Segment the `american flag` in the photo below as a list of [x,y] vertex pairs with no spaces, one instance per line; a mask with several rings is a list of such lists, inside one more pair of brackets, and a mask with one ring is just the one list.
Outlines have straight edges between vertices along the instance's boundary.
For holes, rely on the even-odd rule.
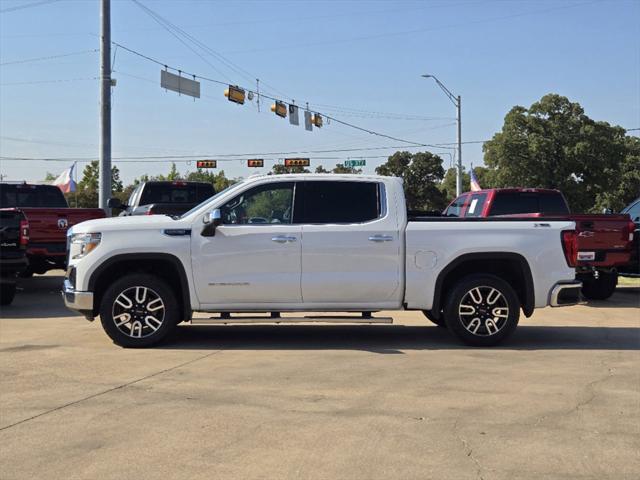
[[471,191],[480,191],[481,187],[475,174],[474,171],[473,166],[470,171],[470,187]]

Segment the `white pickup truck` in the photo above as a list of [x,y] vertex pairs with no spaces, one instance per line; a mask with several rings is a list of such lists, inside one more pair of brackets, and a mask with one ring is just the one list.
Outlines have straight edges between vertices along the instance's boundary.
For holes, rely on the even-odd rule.
[[[209,323],[308,321],[386,323],[392,320],[371,315],[380,310],[422,310],[432,322],[446,327],[466,344],[484,346],[499,344],[516,329],[521,309],[528,318],[537,307],[577,304],[581,287],[570,264],[577,254],[574,222],[565,220],[494,218],[465,219],[440,217],[408,218],[402,183],[398,177],[302,174],[252,177],[221,192],[176,219],[165,215],[123,217],[89,221],[74,226],[68,233],[68,265],[63,294],[66,305],[92,320],[99,315],[104,329],[116,344],[126,347],[147,347],[164,340],[180,322],[191,321],[193,311],[221,313]],[[280,312],[345,312],[340,316],[316,316],[280,317]],[[271,316],[255,316],[263,311]]]

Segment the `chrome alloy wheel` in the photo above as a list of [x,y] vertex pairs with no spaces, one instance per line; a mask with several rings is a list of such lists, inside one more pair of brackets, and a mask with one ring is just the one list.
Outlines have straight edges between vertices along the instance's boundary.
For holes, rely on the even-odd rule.
[[500,331],[506,324],[509,316],[509,309],[506,297],[500,291],[493,287],[485,286],[479,286],[467,291],[460,302],[458,312],[460,320],[465,329],[474,335],[481,336],[489,336],[494,335]]
[[141,286],[134,286],[122,291],[116,298],[112,307],[112,314],[113,322],[120,332],[132,338],[144,338],[150,336],[158,330],[164,321],[165,315],[165,306],[161,297],[153,290],[147,287]]

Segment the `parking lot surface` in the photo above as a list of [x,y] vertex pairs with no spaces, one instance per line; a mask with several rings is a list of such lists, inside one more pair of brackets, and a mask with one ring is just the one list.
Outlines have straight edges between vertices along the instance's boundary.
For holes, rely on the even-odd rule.
[[499,348],[477,349],[461,346],[443,329],[434,327],[419,312],[392,312],[394,325],[299,325],[181,326],[173,342],[151,350],[128,350],[113,346],[98,322],[91,323],[65,309],[59,294],[61,277],[55,274],[25,280],[14,304],[0,314],[0,477],[4,479],[123,479],[127,478],[252,479],[512,479],[517,478],[636,479],[640,468],[640,288],[619,288],[611,300],[568,308],[540,310],[522,322],[509,343]]

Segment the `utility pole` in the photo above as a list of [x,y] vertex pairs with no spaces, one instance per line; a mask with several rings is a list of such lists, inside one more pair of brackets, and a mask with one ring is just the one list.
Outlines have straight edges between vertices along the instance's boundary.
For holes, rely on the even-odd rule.
[[457,147],[458,153],[457,158],[456,193],[458,197],[462,192],[462,175],[463,171],[462,162],[462,140],[461,117],[461,96],[455,96],[440,82],[438,78],[431,74],[421,75],[425,78],[433,78],[437,84],[444,92],[456,108],[457,126]]
[[105,210],[107,217],[112,213],[106,204],[112,193],[111,174],[111,64],[110,0],[101,0],[101,48],[100,55],[101,59],[100,74],[100,146],[99,169],[99,207]]

